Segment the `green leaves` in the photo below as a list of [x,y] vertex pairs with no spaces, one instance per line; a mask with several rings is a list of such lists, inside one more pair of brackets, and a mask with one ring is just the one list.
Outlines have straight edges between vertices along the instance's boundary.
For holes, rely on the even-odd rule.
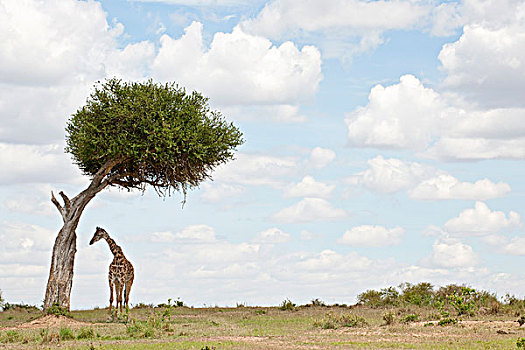
[[120,160],[108,175],[112,185],[117,185],[127,188],[143,188],[147,184],[153,186],[159,194],[169,194],[171,190],[184,190],[195,186],[210,176],[215,167],[232,159],[234,150],[243,143],[242,134],[233,124],[227,123],[219,112],[209,110],[208,99],[196,92],[189,94],[174,84],[156,84],[151,80],[141,83],[127,83],[114,78],[97,85],[86,104],[71,116],[66,128],[66,151],[72,154],[80,169],[87,175],[92,176],[110,159]]

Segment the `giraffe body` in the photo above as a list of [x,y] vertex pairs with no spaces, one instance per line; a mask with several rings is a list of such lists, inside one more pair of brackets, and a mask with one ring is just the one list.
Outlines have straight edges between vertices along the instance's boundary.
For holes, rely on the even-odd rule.
[[109,267],[108,279],[110,290],[110,301],[109,312],[111,316],[111,312],[113,301],[113,291],[115,291],[116,301],[116,310],[120,308],[120,312],[123,313],[123,301],[126,308],[128,307],[129,296],[134,277],[134,269],[131,263],[128,261],[123,253],[122,248],[115,243],[115,242],[104,229],[97,227],[96,231],[90,242],[90,245],[102,239],[106,240],[110,249],[114,256],[113,260]]

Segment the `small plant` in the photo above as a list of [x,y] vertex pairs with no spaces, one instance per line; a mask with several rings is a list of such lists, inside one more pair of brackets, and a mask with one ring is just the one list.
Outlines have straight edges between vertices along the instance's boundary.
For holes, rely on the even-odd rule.
[[95,338],[95,333],[93,329],[94,328],[81,328],[78,334],[77,335],[77,339],[91,339]]
[[417,322],[419,320],[419,316],[416,314],[408,314],[403,320],[404,324],[405,323]]
[[438,323],[439,326],[444,326],[453,325],[457,324],[457,319],[447,318],[441,319]]
[[140,302],[138,303],[134,305],[133,304],[133,309],[139,309],[150,308],[154,308],[154,305],[150,303],[151,304],[142,303],[144,302]]
[[521,327],[524,323],[525,325],[525,316],[521,316],[516,322],[518,322]]
[[145,321],[140,321],[132,320],[128,325],[126,328],[126,332],[130,337],[135,338],[149,338],[154,336],[154,330],[150,320],[143,322]]
[[325,329],[336,329],[340,327],[362,327],[368,325],[365,319],[352,314],[348,314],[336,315],[331,312],[327,313],[325,318],[314,322],[314,327],[319,327]]
[[516,345],[518,349],[525,349],[525,338],[521,337],[517,339]]
[[217,349],[213,346],[210,347],[206,345],[207,346],[202,347],[201,350],[215,350]]
[[21,337],[19,333],[17,331],[13,330],[10,330],[6,332],[5,336],[5,342],[10,343],[12,343],[20,341]]
[[318,298],[311,300],[311,306],[324,307],[327,305],[324,302]]
[[263,315],[267,313],[266,310],[255,310],[255,314],[258,315]]
[[394,323],[394,313],[392,311],[388,311],[390,312],[384,314],[383,317],[384,322],[385,320],[385,325],[390,325]]
[[458,316],[465,315],[471,316],[475,314],[476,305],[476,301],[478,294],[474,289],[466,287],[461,287],[460,291],[454,291],[453,294],[449,295],[448,299],[450,303],[458,313]]
[[69,314],[68,310],[64,307],[59,306],[59,304],[58,303],[54,303],[52,306],[45,310],[45,313],[48,315],[64,316],[68,316]]
[[295,310],[295,308],[296,304],[292,303],[293,302],[288,299],[285,299],[280,305],[280,309],[284,311],[290,310],[289,311]]
[[75,337],[72,330],[69,328],[60,328],[59,332],[59,336],[61,340],[68,340],[75,339]]

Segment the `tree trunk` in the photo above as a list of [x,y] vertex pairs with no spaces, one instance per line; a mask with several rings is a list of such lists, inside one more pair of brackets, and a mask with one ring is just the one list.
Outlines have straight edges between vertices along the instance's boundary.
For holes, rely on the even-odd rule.
[[76,234],[75,230],[78,224],[78,222],[65,222],[55,241],[51,262],[51,265],[44,303],[44,310],[54,305],[57,305],[68,310],[70,309],[70,296],[72,287],[74,262],[76,250]]
[[93,178],[91,184],[83,191],[71,200],[62,192],[59,193],[64,202],[64,206],[60,204],[51,191],[51,201],[55,205],[62,216],[63,222],[63,227],[59,232],[54,244],[50,270],[44,302],[44,310],[46,310],[55,304],[70,311],[70,297],[72,288],[74,263],[76,248],[76,230],[82,213],[89,201],[99,192],[114,181],[119,177],[111,177],[105,178],[118,160],[113,160],[106,163],[97,173]]

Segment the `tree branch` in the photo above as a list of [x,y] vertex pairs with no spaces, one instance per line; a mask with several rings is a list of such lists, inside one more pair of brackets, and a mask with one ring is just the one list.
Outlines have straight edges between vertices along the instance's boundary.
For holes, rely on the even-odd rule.
[[64,209],[60,204],[56,198],[55,197],[53,191],[51,191],[51,199],[52,203],[56,206],[62,217],[64,222],[66,222],[66,213]]
[[71,204],[70,200],[67,196],[63,191],[60,191],[59,193],[61,197],[62,197],[64,201],[66,214],[70,212],[71,208]]

